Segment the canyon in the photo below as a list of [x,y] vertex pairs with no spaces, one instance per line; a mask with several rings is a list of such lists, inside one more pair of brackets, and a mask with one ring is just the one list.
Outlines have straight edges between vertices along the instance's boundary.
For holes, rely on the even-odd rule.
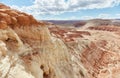
[[0,78],[120,78],[120,29],[119,24],[112,25],[100,24],[100,26],[96,26],[96,24],[91,24],[97,22],[89,22],[84,25],[85,26],[79,27],[65,27],[48,23],[41,21],[36,20],[33,16],[16,10],[11,8],[10,7],[3,4],[0,4]]

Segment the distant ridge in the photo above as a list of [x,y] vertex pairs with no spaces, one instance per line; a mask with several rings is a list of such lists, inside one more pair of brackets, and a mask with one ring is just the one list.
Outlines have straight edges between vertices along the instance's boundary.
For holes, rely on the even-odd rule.
[[44,21],[51,22],[55,24],[65,24],[68,23],[66,24],[71,24],[83,21],[84,20],[42,20]]

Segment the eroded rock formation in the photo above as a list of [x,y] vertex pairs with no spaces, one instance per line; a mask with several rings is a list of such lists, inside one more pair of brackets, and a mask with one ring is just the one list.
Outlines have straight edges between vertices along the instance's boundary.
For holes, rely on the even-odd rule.
[[17,11],[6,6],[2,4],[0,4],[0,78],[65,78],[69,77],[70,78],[74,78],[75,74],[73,71],[72,65],[69,52],[67,48],[63,42],[59,39],[51,36],[49,31],[47,27],[44,23],[40,22],[39,22],[32,17],[32,16],[22,12]]
[[27,14],[22,12],[20,12],[2,4],[0,4],[0,78],[119,78],[120,76],[120,63],[120,51],[119,53],[120,45],[120,36],[118,28],[120,27],[90,27],[82,29],[69,28],[57,27],[51,25],[46,24],[43,22],[39,22],[33,18],[33,16]]
[[[120,66],[120,51],[119,53],[120,45],[120,35],[120,27],[116,26],[89,26],[91,27],[79,28],[75,29],[71,28],[71,29],[60,27],[51,27],[49,28],[52,34],[57,37],[63,40],[63,41],[67,46],[71,55],[71,58],[73,62],[74,66],[73,68],[77,69],[76,68],[76,67],[81,68],[78,70],[82,69],[83,67],[83,70],[81,71],[79,71],[80,72],[83,78],[119,78],[120,76],[120,70],[119,72]],[[83,72],[84,71],[86,73],[87,77],[84,77],[84,74],[82,75]],[[80,64],[82,68],[79,67]],[[78,71],[76,70],[75,70],[76,71],[77,71],[76,74]],[[78,78],[80,78],[79,76]]]

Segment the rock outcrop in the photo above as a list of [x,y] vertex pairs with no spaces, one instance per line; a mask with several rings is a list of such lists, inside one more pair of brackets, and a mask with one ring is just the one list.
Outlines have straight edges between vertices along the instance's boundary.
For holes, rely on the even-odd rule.
[[104,27],[105,26],[97,27],[88,27],[83,29],[67,28],[53,26],[49,24],[47,24],[43,22],[39,22],[35,20],[33,16],[10,8],[10,7],[3,5],[5,4],[0,4],[0,78],[119,78],[120,76],[120,51],[119,53],[120,45],[120,34],[119,27],[110,26]]
[[32,16],[22,12],[17,11],[6,6],[2,4],[0,4],[0,78],[65,78],[69,77],[70,78],[74,78],[74,72],[73,74],[71,63],[69,54],[67,48],[63,42],[59,39],[55,38],[51,36],[49,31],[47,27],[44,23],[40,22],[39,22],[32,17]]

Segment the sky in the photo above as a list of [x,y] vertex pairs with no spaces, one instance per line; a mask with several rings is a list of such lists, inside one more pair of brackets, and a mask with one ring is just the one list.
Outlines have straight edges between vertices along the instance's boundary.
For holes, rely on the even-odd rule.
[[107,19],[120,19],[120,0],[0,0],[0,2],[5,4],[13,8],[14,9],[21,10],[19,11],[25,12],[34,16],[36,19],[41,20],[85,20],[98,18]]

